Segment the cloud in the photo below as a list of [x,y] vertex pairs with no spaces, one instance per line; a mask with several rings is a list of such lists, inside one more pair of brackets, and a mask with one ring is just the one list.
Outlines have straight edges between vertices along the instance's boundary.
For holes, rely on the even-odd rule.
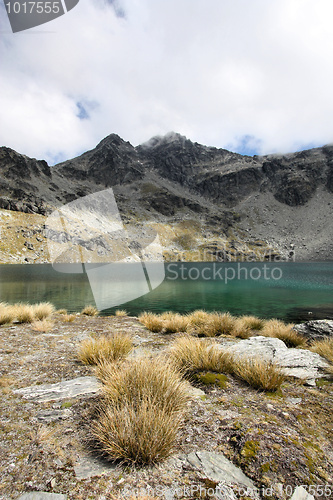
[[135,145],[173,130],[198,142],[250,154],[294,151],[306,145],[322,145],[333,141],[331,121],[333,106],[331,91],[333,84],[333,64],[331,60],[333,45],[333,33],[330,26],[333,13],[333,5],[330,0],[232,0],[195,0],[169,0],[165,2],[152,0],[82,0],[72,11],[41,28],[12,35],[1,8],[2,25],[9,31],[2,36],[2,64],[0,105],[5,126],[1,133],[1,143],[31,156],[47,159],[50,163],[72,157],[94,146],[107,134],[116,133]]

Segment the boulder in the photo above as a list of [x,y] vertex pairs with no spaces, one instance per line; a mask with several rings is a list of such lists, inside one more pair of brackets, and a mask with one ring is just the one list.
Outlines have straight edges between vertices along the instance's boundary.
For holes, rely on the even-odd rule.
[[279,339],[261,336],[249,338],[229,347],[221,346],[221,349],[226,350],[237,356],[243,356],[247,358],[250,356],[259,358],[274,362],[281,367],[285,375],[305,380],[308,385],[315,385],[315,380],[325,375],[325,369],[328,365],[327,361],[318,354],[305,349],[287,348],[284,342]]
[[298,324],[294,326],[294,330],[311,340],[320,340],[324,337],[329,336],[333,336],[333,320],[315,320],[309,321],[304,323]]
[[79,377],[78,378],[53,384],[36,385],[15,390],[14,392],[24,397],[24,398],[32,400],[36,402],[45,402],[49,401],[73,398],[79,396],[92,395],[98,393],[100,389],[100,385],[95,377],[91,376]]
[[197,452],[193,452],[186,456],[185,466],[189,466],[199,472],[203,477],[215,482],[220,486],[222,491],[222,486],[229,490],[229,495],[232,499],[229,487],[231,485],[237,485],[238,488],[247,489],[252,492],[253,498],[259,498],[257,489],[251,479],[248,478],[242,471],[226,458],[223,454],[205,451],[199,451]]

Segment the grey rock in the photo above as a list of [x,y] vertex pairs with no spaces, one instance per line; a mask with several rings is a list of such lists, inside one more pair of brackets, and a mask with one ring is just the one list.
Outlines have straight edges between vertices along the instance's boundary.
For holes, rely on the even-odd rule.
[[88,455],[80,457],[74,467],[75,474],[78,480],[87,479],[96,476],[100,476],[111,472],[118,468],[117,466],[112,464],[106,463],[102,461]]
[[95,377],[92,376],[88,377],[79,377],[75,379],[64,381],[54,384],[49,384],[34,386],[18,389],[13,392],[22,396],[27,399],[30,399],[37,402],[44,402],[78,397],[79,396],[93,395],[100,391],[100,385]]
[[302,486],[297,486],[290,500],[315,500],[314,496],[308,493]]
[[320,340],[324,337],[329,336],[333,336],[333,320],[312,320],[314,321],[309,321],[305,323],[298,324],[294,326],[294,330],[303,335],[309,339],[314,340]]
[[259,336],[243,340],[237,344],[226,348],[224,346],[221,348],[238,356],[245,356],[247,359],[250,355],[254,357],[259,357],[268,361],[274,362],[281,367],[286,376],[294,377],[300,379],[304,379],[307,384],[314,386],[316,379],[325,375],[324,369],[328,366],[327,361],[318,354],[305,349],[287,348],[283,341],[275,338]]
[[33,492],[25,493],[16,499],[19,500],[67,500],[67,495],[44,492],[38,492]]
[[72,411],[68,408],[66,408],[62,410],[45,410],[38,412],[36,417],[38,421],[47,422],[47,423],[62,420],[67,419],[72,415]]
[[[227,484],[235,484],[241,487],[250,489],[254,493],[258,492],[253,482],[237,467],[222,454],[218,454],[213,452],[201,451],[189,453],[186,458],[189,465],[200,472],[205,477],[218,483]],[[255,498],[259,498],[258,494]]]

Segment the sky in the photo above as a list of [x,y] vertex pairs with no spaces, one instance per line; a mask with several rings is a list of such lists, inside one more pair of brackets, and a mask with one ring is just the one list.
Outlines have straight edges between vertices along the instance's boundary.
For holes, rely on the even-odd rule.
[[1,69],[0,78],[0,144],[32,157],[47,160],[50,165],[76,156],[92,148],[106,136],[114,132],[135,146],[155,136],[174,131],[202,144],[224,148],[244,154],[286,153],[333,143],[333,1],[327,0],[82,0],[67,14],[39,27],[13,34],[3,4],[0,0]]

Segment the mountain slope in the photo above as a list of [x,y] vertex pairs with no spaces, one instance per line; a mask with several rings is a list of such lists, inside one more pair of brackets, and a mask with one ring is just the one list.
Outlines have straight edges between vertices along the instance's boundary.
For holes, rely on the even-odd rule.
[[[239,260],[251,258],[266,259],[273,257],[327,260],[333,257],[333,145],[292,154],[249,157],[192,142],[179,134],[171,133],[163,137],[156,137],[136,148],[115,134],[106,137],[93,149],[76,158],[61,163],[51,168],[43,161],[28,158],[7,148],[0,148],[0,208],[44,215],[72,200],[112,187],[124,223],[130,226],[141,224],[156,228],[165,249],[164,255],[167,260]],[[26,256],[26,251],[22,256],[29,262],[43,259],[40,252]]]

